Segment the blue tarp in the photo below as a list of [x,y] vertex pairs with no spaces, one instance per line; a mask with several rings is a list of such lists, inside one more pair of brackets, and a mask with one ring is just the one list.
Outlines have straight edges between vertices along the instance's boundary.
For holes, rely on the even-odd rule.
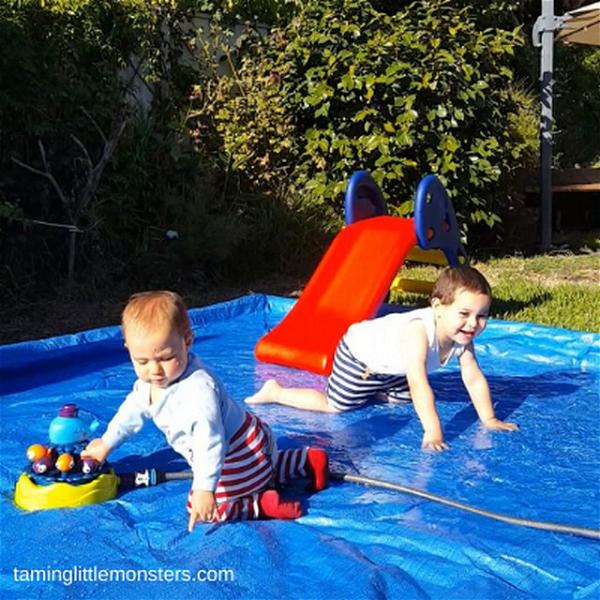
[[[12,502],[15,481],[24,467],[24,451],[30,443],[46,441],[49,422],[65,402],[73,402],[99,416],[104,427],[132,385],[134,376],[117,326],[77,334],[0,347],[1,417],[0,471],[2,534],[2,598],[301,598],[305,599],[394,598],[598,598],[600,594],[600,545],[596,541],[505,524],[400,493],[348,483],[335,483],[319,494],[309,495],[298,484],[287,495],[302,497],[308,513],[295,522],[267,521],[198,526],[191,535],[186,530],[185,502],[190,482],[168,482],[152,488],[133,490],[102,504],[74,509],[22,512]],[[520,423],[519,433],[488,433],[481,428],[454,366],[431,376],[450,451],[431,454],[420,449],[421,428],[411,406],[378,404],[343,415],[323,415],[272,406],[258,406],[255,411],[272,426],[282,446],[318,445],[329,449],[335,470],[362,474],[427,490],[468,504],[525,518],[599,528],[600,335],[494,320],[477,341],[478,358],[489,379],[499,417]],[[273,375],[287,385],[324,387],[324,379],[307,373],[255,362],[252,351],[257,340],[289,311],[292,300],[256,295],[190,312],[196,337],[194,349],[218,374],[239,403]],[[167,471],[187,468],[151,424],[112,455],[113,466],[121,473],[153,466]]]

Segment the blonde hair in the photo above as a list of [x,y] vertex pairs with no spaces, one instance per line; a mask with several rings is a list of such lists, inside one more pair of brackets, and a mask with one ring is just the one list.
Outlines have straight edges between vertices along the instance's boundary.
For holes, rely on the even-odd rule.
[[474,268],[466,265],[455,267],[449,267],[444,270],[438,278],[431,293],[431,299],[439,299],[440,303],[444,305],[452,304],[455,298],[456,292],[461,289],[474,293],[478,293],[492,298],[491,286],[482,274]]
[[177,331],[187,342],[191,343],[193,336],[186,306],[182,298],[176,292],[164,291],[150,291],[138,293],[131,296],[122,313],[121,325],[124,337],[126,338],[128,329],[132,327],[147,329],[157,329],[166,325],[171,330]]

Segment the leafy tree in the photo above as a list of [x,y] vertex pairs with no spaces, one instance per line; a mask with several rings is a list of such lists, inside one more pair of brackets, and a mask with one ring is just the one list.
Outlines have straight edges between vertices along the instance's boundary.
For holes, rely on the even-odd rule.
[[[0,38],[10,51],[0,54],[0,129],[3,135],[0,150],[0,170],[2,174],[0,197],[7,204],[18,208],[17,216],[3,225],[7,237],[2,245],[4,269],[0,277],[8,276],[7,288],[17,283],[21,287],[66,273],[64,262],[55,257],[67,257],[66,247],[73,242],[71,231],[90,230],[85,242],[94,245],[101,219],[98,187],[124,127],[129,109],[125,94],[130,81],[123,70],[132,54],[140,51],[148,29],[153,27],[153,16],[140,0],[62,0],[22,0],[0,4]],[[63,229],[32,225],[37,222],[48,222],[63,225]]]
[[[194,15],[202,7],[216,10],[213,21],[221,26],[230,25],[238,10],[251,19],[274,8],[271,18],[279,20],[293,3],[166,0],[16,0],[0,3],[0,37],[11,52],[0,53],[0,211],[0,294],[38,295],[63,285],[68,271],[84,293],[93,293],[96,286],[106,287],[116,280],[147,286],[176,284],[184,271],[189,279],[205,280],[207,274],[240,265],[236,273],[268,268],[265,256],[286,256],[267,231],[254,225],[267,217],[293,237],[300,229],[299,221],[291,223],[286,210],[247,204],[257,199],[242,194],[234,178],[228,180],[218,160],[205,161],[194,151],[183,121],[194,82],[206,66],[194,49],[201,43],[202,26]],[[169,229],[181,234],[170,241],[164,236]],[[280,243],[292,246],[285,234]],[[205,138],[206,147],[217,146]]]
[[513,128],[507,128],[507,120],[523,111],[511,91],[512,73],[509,62],[521,41],[519,31],[478,30],[467,9],[456,11],[446,2],[417,2],[405,11],[388,14],[375,10],[368,0],[308,2],[300,15],[256,45],[234,74],[213,88],[219,91],[191,115],[200,128],[212,126],[221,138],[226,154],[253,186],[270,188],[275,194],[292,190],[307,202],[319,205],[333,218],[341,212],[340,196],[352,171],[368,168],[397,213],[405,214],[411,210],[411,200],[418,180],[426,173],[435,172],[446,185],[464,222],[494,224],[499,218],[493,203],[501,181],[517,166],[528,142]]

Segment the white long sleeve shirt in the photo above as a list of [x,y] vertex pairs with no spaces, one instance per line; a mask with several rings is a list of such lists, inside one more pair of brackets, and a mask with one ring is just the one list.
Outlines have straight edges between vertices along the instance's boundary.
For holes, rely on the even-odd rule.
[[230,439],[244,422],[246,412],[231,400],[220,381],[207,370],[196,356],[190,353],[188,357],[188,366],[181,377],[162,391],[157,401],[150,403],[150,384],[137,379],[133,388],[108,425],[107,430],[101,438],[113,450],[129,437],[139,432],[145,421],[151,419],[164,434],[169,445],[186,459],[193,472],[192,489],[214,491],[219,480],[224,459],[228,449]]

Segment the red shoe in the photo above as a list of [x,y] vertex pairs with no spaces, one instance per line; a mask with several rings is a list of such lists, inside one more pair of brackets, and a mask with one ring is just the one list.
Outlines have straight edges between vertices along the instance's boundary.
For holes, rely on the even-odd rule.
[[319,491],[326,488],[328,484],[329,472],[328,459],[328,455],[325,450],[318,448],[309,448],[307,452],[307,470],[312,479],[312,483],[310,487],[311,491]]
[[300,517],[304,514],[301,505],[299,501],[282,501],[276,490],[267,490],[259,496],[259,501],[260,516],[264,518],[292,520]]

